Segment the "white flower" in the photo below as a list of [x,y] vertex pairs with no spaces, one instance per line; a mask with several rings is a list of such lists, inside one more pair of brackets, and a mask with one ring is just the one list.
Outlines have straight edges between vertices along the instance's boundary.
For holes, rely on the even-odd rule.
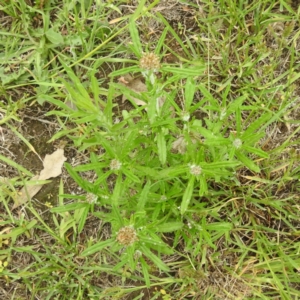
[[236,138],[233,142],[233,146],[237,149],[241,147],[242,143],[242,141],[238,138]]
[[190,165],[190,173],[193,175],[197,176],[201,174],[202,170],[202,168],[200,166],[196,165],[192,164],[194,165]]
[[188,122],[190,118],[190,114],[187,112],[183,112],[182,115],[182,119],[184,122]]
[[119,170],[121,168],[122,164],[119,160],[115,159],[113,159],[110,164],[110,169],[113,170]]
[[142,256],[142,252],[140,250],[136,250],[134,254],[134,258],[137,259],[138,259]]
[[97,197],[96,195],[92,193],[88,193],[86,196],[86,198],[87,202],[91,204],[96,202],[97,201]]

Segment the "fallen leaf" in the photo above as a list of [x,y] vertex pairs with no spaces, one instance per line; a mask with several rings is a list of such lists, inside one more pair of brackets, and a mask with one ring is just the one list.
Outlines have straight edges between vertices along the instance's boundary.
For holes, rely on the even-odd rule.
[[[138,94],[148,91],[146,85],[142,82],[140,78],[133,78],[131,75],[127,74],[124,76],[122,76],[118,79],[119,83],[125,86],[129,89],[133,91]],[[158,109],[162,108],[166,100],[166,96],[161,96],[156,99],[157,103],[156,104],[157,109]],[[133,97],[130,98],[135,102],[136,105],[141,106],[147,105],[145,102],[137,98]],[[171,107],[170,108],[172,115],[170,116],[174,117],[174,109],[175,108]],[[128,99],[124,94],[121,101],[123,102]],[[145,109],[147,112],[147,107]]]
[[123,20],[123,18],[118,18],[114,19],[110,21],[109,22],[110,25],[117,23]]
[[[186,141],[184,137],[185,136],[179,136],[172,144],[172,150],[175,152],[182,154],[186,153],[187,142]],[[191,138],[191,142],[194,144],[196,144],[197,141],[193,138]]]
[[129,80],[128,82],[125,77],[121,76],[118,80],[120,84],[121,83],[125,85],[129,84]]
[[[142,92],[146,92],[147,90],[147,88],[145,84],[138,78],[134,78],[128,74],[127,75],[120,77],[118,81],[120,83],[136,93],[139,94]],[[135,103],[135,104],[139,106],[146,105],[146,103],[138,98],[132,97],[132,99]],[[121,101],[123,102],[128,99],[127,98],[124,94]]]
[[45,180],[50,178],[59,176],[61,174],[62,170],[63,163],[66,161],[66,157],[64,155],[64,150],[62,149],[58,149],[50,155],[46,155],[46,156],[43,163],[44,168],[41,172],[39,178],[39,180]]
[[62,172],[62,168],[63,164],[66,160],[63,149],[58,149],[50,155],[46,155],[46,156],[43,162],[44,169],[40,173],[40,174],[33,177],[20,191],[18,196],[16,197],[14,205],[12,209],[14,209],[27,202],[34,196],[36,195],[43,186],[43,184],[29,184],[38,180],[47,180],[47,179],[59,176]]
[[184,154],[186,151],[186,142],[183,136],[180,136],[179,138],[172,143],[172,150],[173,150],[181,154]]

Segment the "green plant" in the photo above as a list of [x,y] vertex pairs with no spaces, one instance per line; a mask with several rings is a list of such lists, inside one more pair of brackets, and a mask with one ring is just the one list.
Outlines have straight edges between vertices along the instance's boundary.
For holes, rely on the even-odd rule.
[[[161,260],[160,255],[172,254],[178,243],[177,237],[170,248],[164,241],[164,232],[179,232],[184,226],[185,222],[201,229],[202,238],[213,248],[217,248],[214,243],[224,234],[228,240],[232,225],[221,220],[207,225],[205,219],[201,217],[201,224],[197,225],[193,220],[193,213],[198,210],[200,198],[210,195],[213,184],[226,185],[233,180],[239,185],[235,169],[245,167],[257,173],[261,169],[250,156],[259,157],[262,166],[262,159],[267,159],[269,155],[257,147],[257,142],[265,135],[259,129],[273,116],[269,110],[246,106],[248,95],[244,94],[231,101],[226,98],[230,85],[224,92],[222,106],[198,79],[206,66],[196,68],[186,64],[180,67],[172,67],[164,64],[160,65],[158,54],[142,54],[141,44],[133,21],[129,26],[133,43],[133,50],[140,59],[135,65],[110,73],[112,78],[130,73],[135,74],[142,73],[145,79],[146,92],[139,93],[115,82],[110,82],[106,103],[101,100],[97,81],[92,74],[90,89],[85,88],[80,80],[68,66],[64,66],[70,80],[61,79],[68,93],[68,99],[75,104],[76,110],[53,98],[49,100],[63,110],[50,112],[62,118],[68,118],[76,124],[75,130],[66,128],[53,137],[53,140],[64,135],[68,136],[80,150],[90,152],[90,163],[74,167],[67,165],[68,172],[81,188],[98,196],[98,201],[83,207],[97,205],[105,206],[111,213],[93,213],[112,226],[112,237],[88,247],[82,252],[83,256],[92,255],[107,246],[113,252],[123,252],[114,269],[129,268],[131,272],[135,271],[139,261],[146,284],[150,286],[149,269],[152,263],[165,272],[169,269]],[[135,107],[129,111],[122,111],[122,115],[116,116],[114,98],[121,93],[125,95]],[[52,209],[53,213],[78,209],[87,213],[87,208],[83,208],[81,204],[72,204]],[[92,171],[95,175],[93,182],[85,181],[78,173]],[[248,127],[242,119],[242,115],[249,110],[251,114],[252,124]],[[196,110],[201,110],[206,116],[202,119],[197,119],[192,115]],[[165,38],[163,34],[154,53],[160,53]],[[145,104],[141,107],[136,106],[136,98]],[[194,101],[197,92],[202,95],[198,102]],[[77,132],[77,128],[81,128],[81,137],[71,132]],[[81,219],[80,232],[84,225],[85,217]],[[101,149],[101,154],[97,155],[94,149]],[[214,237],[210,234],[214,231],[219,233]],[[117,123],[116,118],[123,118]],[[230,122],[235,117],[235,123]]]

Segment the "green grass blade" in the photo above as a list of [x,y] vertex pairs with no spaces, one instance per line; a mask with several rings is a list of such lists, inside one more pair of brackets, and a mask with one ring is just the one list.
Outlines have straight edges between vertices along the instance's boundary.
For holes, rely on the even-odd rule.
[[25,174],[31,177],[35,176],[29,171],[20,165],[8,158],[0,154],[0,160],[1,160],[11,166],[16,169],[21,173]]
[[91,246],[85,249],[80,255],[84,257],[87,256],[91,255],[97,252],[99,252],[103,249],[107,247],[108,247],[112,246],[115,242],[115,240],[113,239],[107,239],[109,240],[102,241]]
[[183,196],[181,204],[180,211],[182,215],[185,213],[188,208],[189,204],[193,194],[194,186],[195,177],[194,176],[190,177],[190,178]]

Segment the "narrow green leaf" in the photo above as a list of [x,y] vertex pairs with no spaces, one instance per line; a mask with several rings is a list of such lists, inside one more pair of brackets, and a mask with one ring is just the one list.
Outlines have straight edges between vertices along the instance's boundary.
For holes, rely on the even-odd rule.
[[195,177],[193,176],[191,177],[190,178],[187,187],[184,193],[182,201],[180,210],[181,212],[181,214],[183,214],[185,213],[187,209],[189,204],[192,197],[194,187],[194,183]]
[[[112,270],[114,271],[118,271],[122,268],[125,266],[123,265],[128,265],[127,255],[126,255],[121,258],[123,259],[118,262],[120,263],[115,264]],[[124,269],[122,269],[123,272]],[[110,268],[111,270],[111,267]]]
[[[124,137],[121,142],[122,144],[122,152],[121,152],[123,157],[127,156],[131,151],[134,147],[135,143],[136,140],[139,135],[139,131],[133,127],[135,125],[133,124],[132,123],[131,129]],[[130,120],[129,117],[128,120]]]
[[158,12],[157,14],[162,21],[165,25],[169,32],[173,35],[175,39],[179,44],[189,59],[191,57],[191,53],[190,52],[186,47],[184,43],[183,43],[181,38],[180,38],[172,27],[164,17]]
[[238,107],[242,107],[241,106],[245,100],[246,98],[247,100],[248,95],[246,94],[247,95],[243,95],[239,97],[229,104],[229,105],[226,111],[226,116],[227,116],[232,113],[235,112]]
[[143,211],[148,198],[149,192],[151,185],[151,181],[147,181],[147,182],[144,187],[139,197],[137,207],[136,212]]
[[109,88],[107,94],[107,98],[104,111],[104,115],[105,115],[110,125],[111,124],[113,123],[112,118],[113,120],[113,112],[112,114],[113,109],[113,105],[115,94],[115,87],[111,84],[110,83]]
[[84,172],[92,170],[101,169],[105,167],[107,167],[107,163],[103,162],[99,163],[101,162],[94,162],[96,163],[91,163],[83,165],[80,165],[73,168],[74,170],[75,171],[80,172]]
[[140,70],[139,66],[135,65],[137,66],[126,67],[128,68],[122,68],[118,70],[114,71],[109,74],[109,77],[118,77],[125,74],[131,73],[135,73],[140,71]]
[[60,108],[67,112],[69,111],[73,111],[74,110],[70,108],[70,107],[60,100],[58,100],[48,95],[43,95],[43,98],[50,103],[54,104]]
[[147,113],[149,120],[150,124],[153,124],[156,118],[156,99],[154,98],[150,98],[150,99],[147,106]]
[[166,36],[168,32],[168,28],[166,27],[163,31],[157,43],[157,45],[155,49],[155,52],[158,56],[160,53],[160,51],[163,46]]
[[149,177],[157,178],[159,173],[158,172],[158,171],[154,169],[149,167],[146,167],[138,165],[134,167],[136,168],[135,169],[141,173],[142,176],[147,175]]
[[149,248],[143,245],[141,245],[141,249],[142,253],[146,256],[160,269],[164,271],[169,271],[169,268],[164,264],[162,260],[152,253],[150,249],[149,251]]
[[[59,206],[64,206],[64,198],[65,200],[64,191],[64,186],[62,178],[61,177],[59,187],[59,191],[58,202]],[[53,214],[53,218],[56,219],[54,215]]]
[[112,200],[112,205],[115,205],[117,207],[119,204],[119,200],[121,196],[122,189],[123,183],[122,176],[118,175],[116,180],[111,200]]
[[267,154],[265,151],[264,151],[260,149],[253,147],[245,145],[244,144],[243,149],[248,151],[249,152],[257,155],[263,158],[269,158],[268,152]]
[[233,168],[239,165],[240,163],[236,161],[221,161],[219,162],[208,163],[204,163],[200,166],[205,170],[215,170],[219,168],[229,168],[229,167]]
[[164,223],[157,226],[156,225],[155,231],[158,232],[172,232],[181,229],[183,225],[182,222],[171,222],[167,223]]
[[12,230],[12,231],[7,234],[1,234],[1,239],[6,239],[11,238],[16,239],[16,237],[17,237],[26,231],[28,230],[22,227],[19,227]]
[[55,207],[50,209],[50,212],[55,213],[62,213],[67,212],[78,209],[84,208],[88,208],[89,206],[89,204],[87,203],[83,203],[83,202],[81,203],[76,203],[68,204],[63,206]]
[[208,100],[211,105],[217,108],[219,105],[215,98],[212,95],[202,84],[199,84],[198,87],[201,92],[206,99]]
[[117,222],[120,227],[124,226],[124,220],[122,216],[121,217],[120,209],[118,205],[113,204],[112,207],[112,213],[113,217],[117,220]]
[[176,177],[181,174],[186,173],[186,172],[188,169],[188,167],[186,166],[179,166],[175,167],[165,168],[159,172],[158,173],[156,177],[157,179],[161,179],[172,178]]
[[265,113],[250,125],[241,137],[245,140],[247,140],[247,137],[252,135],[255,131],[261,127],[271,118],[272,114],[270,113]]
[[64,239],[65,237],[66,232],[71,228],[73,227],[74,230],[76,230],[75,226],[76,224],[75,219],[73,218],[67,220],[63,219],[62,220],[59,227],[59,235],[61,239]]
[[[143,13],[141,12],[145,12],[147,11],[146,8],[146,0],[140,0],[137,7],[135,7],[134,12],[134,14],[132,16],[132,20],[135,22],[138,17]],[[157,3],[159,1],[155,0],[157,1],[153,1]],[[151,4],[148,8],[149,10],[150,8]],[[155,6],[155,3],[151,3],[154,4]]]
[[157,137],[157,142],[159,158],[162,165],[164,165],[166,162],[167,153],[166,144],[165,138],[163,133],[162,132],[158,132]]
[[135,19],[133,18],[132,18],[129,23],[129,28],[130,34],[133,44],[132,50],[133,50],[137,58],[140,58],[142,54],[143,51],[142,48],[139,35],[138,30],[135,23]]
[[126,176],[126,177],[130,179],[134,182],[139,183],[140,181],[140,179],[129,170],[127,168],[123,167],[122,166],[122,171]]
[[6,234],[1,234],[1,238],[3,239],[7,239],[10,238],[15,239],[20,235],[33,227],[37,224],[37,220],[32,220],[32,221],[28,223],[25,227],[19,227],[14,229],[10,232]]
[[96,78],[95,76],[91,76],[91,88],[93,93],[94,101],[95,101],[98,106],[99,104],[98,105],[99,100],[99,93],[100,95],[99,87],[99,83]]
[[140,257],[140,260],[139,258],[142,267],[142,271],[145,281],[147,288],[150,288],[150,279],[148,269],[149,268],[147,264],[143,258],[144,257]]
[[107,140],[105,137],[100,134],[97,134],[96,136],[100,145],[104,148],[109,155],[110,157],[114,157],[115,155],[115,151],[111,145]]
[[56,45],[61,44],[63,44],[64,40],[62,35],[60,34],[62,33],[57,32],[52,28],[48,29],[45,33],[45,34],[47,38],[51,43]]
[[241,152],[237,151],[236,150],[235,154],[238,159],[248,168],[253,171],[258,173],[259,171],[260,173],[260,168],[251,160],[243,154]]
[[95,186],[100,184],[108,178],[108,177],[114,172],[110,170],[110,171],[104,173],[98,177],[94,183]]
[[[89,96],[86,96],[82,95],[82,92],[77,92],[80,91],[80,86],[75,83],[76,88],[74,88],[67,82],[63,79],[60,79],[64,84],[67,90],[70,94],[72,98],[72,103],[73,101],[76,106],[76,108],[82,111],[89,112],[96,114],[100,113],[99,112],[98,108],[94,104]],[[84,89],[83,87],[82,85],[82,89]]]
[[186,111],[189,111],[189,109],[192,103],[194,98],[195,90],[196,86],[193,79],[190,77],[188,77],[185,86],[185,96],[184,107]]
[[233,226],[232,223],[222,222],[218,222],[220,223],[211,223],[207,224],[205,228],[206,228],[206,230],[224,231],[228,231],[232,230]]
[[199,196],[201,197],[207,194],[208,193],[208,189],[206,179],[204,175],[201,175],[200,178],[200,183]]
[[87,188],[86,187],[84,180],[76,173],[78,172],[75,172],[73,168],[69,163],[65,163],[65,168],[66,168],[68,172],[78,185],[83,188]]
[[37,224],[37,220],[33,220],[29,222],[29,223],[25,225],[25,228],[28,230],[32,228]]
[[[197,126],[197,131],[204,137],[209,140],[212,140],[217,139],[217,142],[220,138],[218,138],[209,130],[203,127]],[[226,138],[221,138],[223,139],[224,139]]]
[[238,106],[236,109],[235,113],[236,127],[237,134],[239,135],[241,132],[242,124],[241,126],[242,122],[241,108]]
[[[86,98],[86,100],[90,99],[89,94],[86,90],[82,84],[80,80],[74,73],[70,67],[68,67],[60,57],[58,57],[61,63],[68,75],[70,79],[71,79],[78,90],[82,97]],[[66,81],[61,78],[60,80],[66,85]],[[75,99],[76,97],[76,92],[75,94]],[[67,84],[69,87],[71,86]],[[68,87],[67,89],[69,90]]]
[[29,180],[25,182],[26,187],[27,186],[42,185],[52,182],[52,180]]
[[202,238],[204,239],[209,246],[216,250],[217,248],[215,244],[214,246],[213,240],[210,234],[209,233],[209,232],[202,228],[201,233]]
[[135,258],[135,249],[134,245],[131,245],[126,248],[127,263],[132,271],[133,270],[136,268],[136,262],[134,256]]
[[255,181],[267,184],[272,185],[274,182],[271,180],[264,179],[257,176],[241,176],[244,177],[253,181]]
[[161,71],[168,72],[175,74],[181,75],[181,77],[199,76],[203,74],[205,70],[205,67],[200,66],[188,68],[180,68],[165,66],[164,65],[161,69]]
[[4,161],[4,162],[20,171],[20,172],[32,177],[34,176],[31,172],[25,169],[25,168],[18,164],[8,158],[4,157],[5,156],[0,155],[0,160]]
[[115,241],[114,239],[109,239],[95,244],[91,246],[84,250],[81,254],[81,256],[86,256],[91,255],[102,250],[104,248],[112,245],[116,242]]

